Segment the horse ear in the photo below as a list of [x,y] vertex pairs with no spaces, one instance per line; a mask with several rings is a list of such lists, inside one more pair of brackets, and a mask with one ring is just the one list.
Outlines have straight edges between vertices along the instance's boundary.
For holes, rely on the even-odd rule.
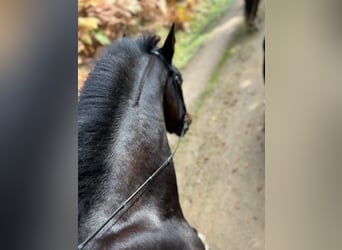
[[166,60],[170,63],[172,62],[172,58],[174,53],[174,46],[176,41],[175,38],[175,24],[173,23],[168,35],[165,41],[163,46],[160,50],[161,54],[163,54]]

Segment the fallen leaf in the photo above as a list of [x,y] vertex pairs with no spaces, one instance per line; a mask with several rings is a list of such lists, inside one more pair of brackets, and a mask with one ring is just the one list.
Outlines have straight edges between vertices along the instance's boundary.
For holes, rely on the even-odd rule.
[[231,161],[227,160],[225,162],[226,167],[229,168],[230,164],[230,162]]

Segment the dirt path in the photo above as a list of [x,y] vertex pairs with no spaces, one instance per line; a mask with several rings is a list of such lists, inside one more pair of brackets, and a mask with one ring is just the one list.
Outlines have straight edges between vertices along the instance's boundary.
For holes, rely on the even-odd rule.
[[[264,87],[262,75],[262,40],[264,32],[261,19],[259,32],[250,35],[246,34],[240,36],[236,44],[233,48],[233,53],[223,66],[214,89],[205,99],[202,107],[193,119],[193,123],[175,158],[176,168],[181,202],[184,213],[190,224],[194,226],[200,232],[205,235],[211,250],[233,250],[264,249],[264,204],[265,200],[264,183],[265,170],[264,147]],[[203,72],[203,66],[216,68],[210,62],[210,50],[215,51],[220,46],[226,46],[230,38],[227,34],[224,41],[220,41],[221,45],[215,45],[215,36],[210,42],[211,49],[200,52],[198,58],[194,58],[195,62],[191,62],[183,74],[187,88],[184,94],[190,110],[194,107],[194,102],[210,77]],[[229,20],[236,20],[237,24],[242,24],[242,3],[237,0],[236,10],[228,15],[218,27],[228,27]],[[204,62],[199,61],[201,53],[206,54]],[[204,85],[199,87],[195,84],[202,81]],[[263,5],[261,8],[260,14],[263,15]],[[203,62],[202,67],[197,66]]]
[[215,69],[221,58],[223,53],[231,41],[234,32],[243,20],[242,14],[243,0],[237,0],[229,9],[228,13],[220,20],[214,29],[210,31],[210,34],[208,39],[202,47],[194,56],[191,61],[187,64],[186,68],[181,71],[184,79],[183,90],[187,107],[190,112],[193,110],[196,100],[202,92],[206,85],[209,81],[212,73]]

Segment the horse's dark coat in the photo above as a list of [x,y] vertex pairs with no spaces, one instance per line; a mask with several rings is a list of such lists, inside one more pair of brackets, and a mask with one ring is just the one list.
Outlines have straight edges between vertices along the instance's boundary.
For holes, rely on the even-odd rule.
[[[78,111],[79,177],[79,199],[79,243],[102,224],[109,216],[147,177],[155,171],[171,152],[167,141],[166,130],[180,135],[185,110],[170,76],[167,67],[158,57],[149,53],[157,45],[159,38],[152,36],[140,38],[134,41],[126,37],[114,43],[90,74],[80,95]],[[184,218],[180,207],[173,162],[158,176],[131,207],[113,225],[102,232],[89,244],[87,249],[205,249],[194,229],[190,227]],[[173,28],[164,45],[160,51],[171,64],[175,41]]]
[[254,22],[257,15],[258,6],[260,1],[261,0],[245,0],[245,7],[244,11],[245,17],[245,21],[248,27],[251,28],[255,27],[255,23]]

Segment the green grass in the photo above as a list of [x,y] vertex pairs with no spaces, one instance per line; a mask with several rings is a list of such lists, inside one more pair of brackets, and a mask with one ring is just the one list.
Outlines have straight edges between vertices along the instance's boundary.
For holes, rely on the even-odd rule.
[[[192,19],[190,21],[190,32],[186,33],[179,30],[176,34],[176,49],[174,58],[173,63],[180,69],[187,65],[187,64],[203,43],[205,42],[213,28],[215,28],[217,22],[220,18],[226,14],[229,7],[237,0],[203,0],[199,1]],[[158,32],[162,37],[166,37],[168,30],[164,29]]]

